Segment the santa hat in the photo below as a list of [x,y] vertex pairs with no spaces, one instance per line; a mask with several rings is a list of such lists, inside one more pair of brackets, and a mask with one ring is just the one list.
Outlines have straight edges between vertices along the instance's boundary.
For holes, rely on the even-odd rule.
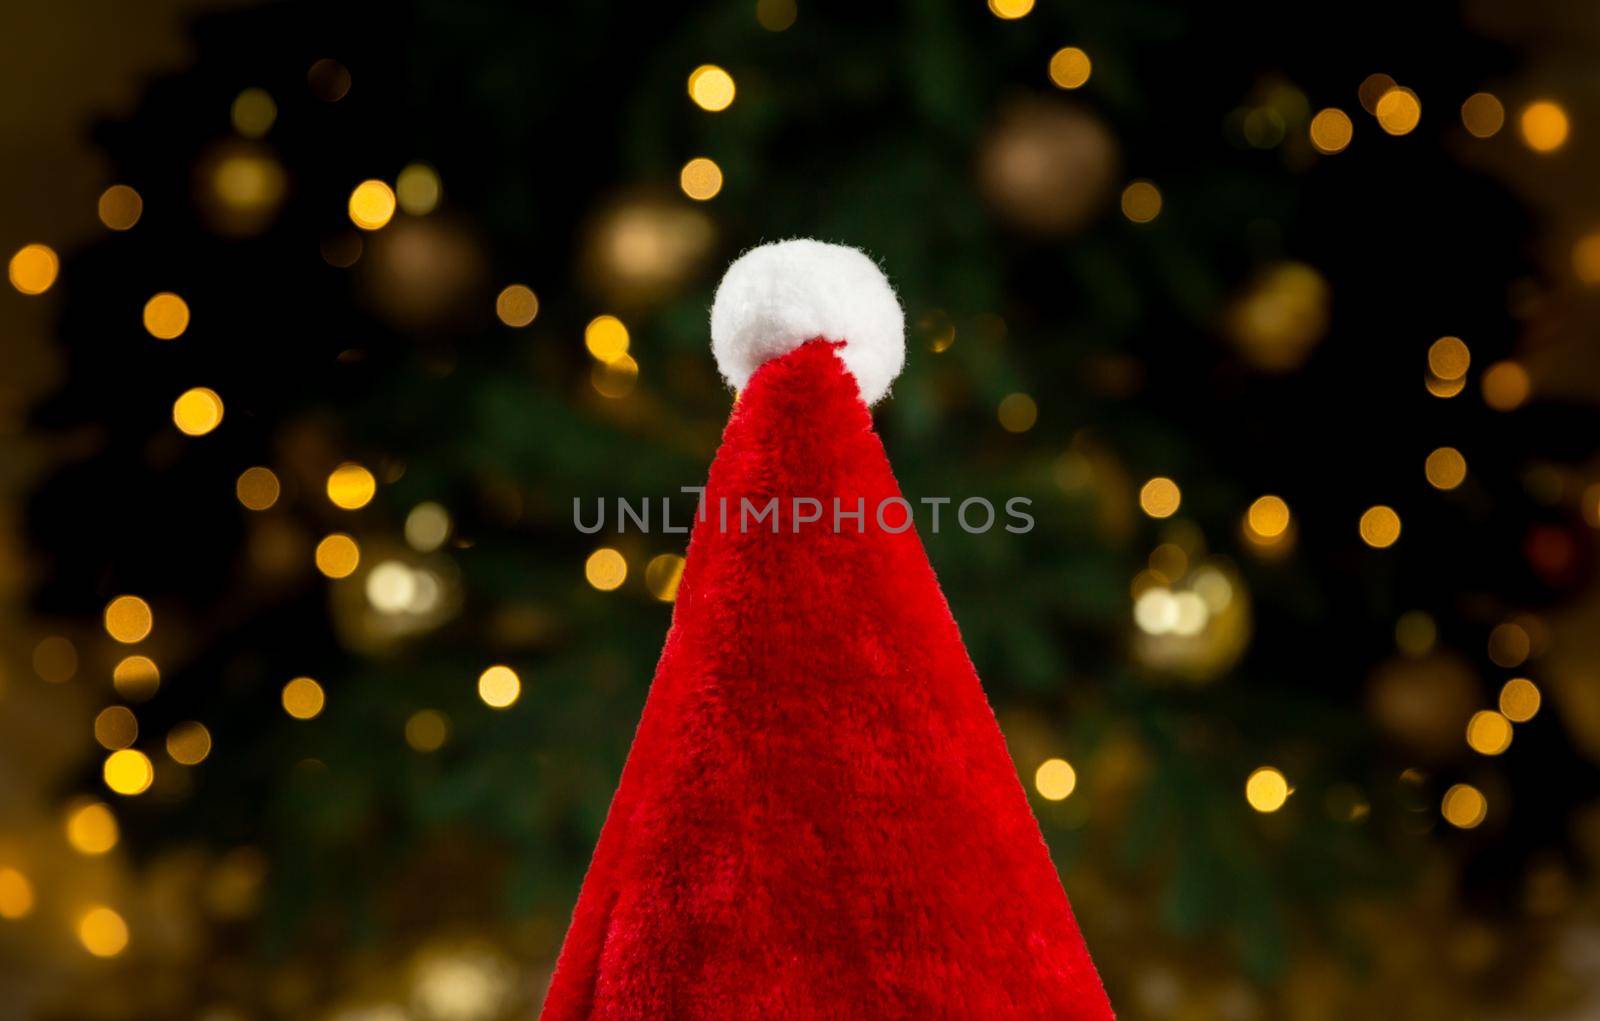
[[[867,408],[887,393],[905,358],[903,312],[890,285],[870,258],[852,248],[796,239],[750,250],[729,267],[711,311],[712,345],[722,374],[741,392],[710,472],[663,654],[541,1014],[546,1021],[601,1019],[1104,1019],[1111,1010],[992,713],[898,489]],[[746,506],[779,515],[751,522]]]

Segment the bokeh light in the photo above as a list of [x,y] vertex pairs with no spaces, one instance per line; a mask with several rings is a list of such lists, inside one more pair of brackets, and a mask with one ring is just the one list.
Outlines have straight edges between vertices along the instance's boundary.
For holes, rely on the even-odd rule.
[[1444,336],[1433,342],[1428,351],[1428,363],[1430,372],[1440,380],[1451,381],[1463,378],[1470,365],[1470,351],[1466,344],[1458,337]]
[[92,856],[105,854],[115,847],[119,839],[120,833],[116,817],[108,805],[96,800],[84,800],[70,806],[65,819],[65,833],[69,844],[80,853]]
[[1510,679],[1502,686],[1498,700],[1500,711],[1507,719],[1515,723],[1524,723],[1533,719],[1541,707],[1542,695],[1536,684],[1531,679],[1519,677]]
[[103,613],[103,623],[108,634],[117,641],[126,644],[137,643],[149,635],[153,627],[153,614],[147,602],[138,596],[122,595],[110,600]]
[[313,95],[325,102],[336,102],[348,95],[353,83],[352,76],[346,67],[338,61],[331,58],[322,58],[312,63],[307,73],[307,83]]
[[1489,138],[1498,133],[1504,124],[1505,114],[1503,105],[1494,94],[1486,92],[1478,92],[1468,97],[1461,106],[1461,120],[1468,133],[1478,138]]
[[156,339],[171,340],[181,336],[187,329],[190,323],[190,310],[183,298],[172,292],[158,292],[147,301],[143,309],[142,319],[145,329]]
[[1157,476],[1146,482],[1141,488],[1139,494],[1139,505],[1145,514],[1158,519],[1170,517],[1177,512],[1181,504],[1181,489],[1172,479],[1162,476]]
[[1485,404],[1496,411],[1511,411],[1523,405],[1530,396],[1532,383],[1527,370],[1515,361],[1506,360],[1492,364],[1483,374],[1480,383]]
[[234,100],[230,109],[230,119],[235,130],[244,138],[259,139],[266,135],[275,122],[278,114],[277,104],[269,92],[259,87],[250,87],[241,91]]
[[0,918],[13,921],[27,917],[33,910],[35,903],[35,893],[31,882],[25,874],[13,867],[0,867]]
[[1396,511],[1385,505],[1374,505],[1362,514],[1359,523],[1359,534],[1363,541],[1373,548],[1386,548],[1392,546],[1399,538],[1401,531],[1401,521]]
[[1035,787],[1042,798],[1051,801],[1062,801],[1073,793],[1077,783],[1076,771],[1065,759],[1052,758],[1044,761],[1036,769],[1034,779]]
[[1441,813],[1444,819],[1453,826],[1462,829],[1474,829],[1486,819],[1488,808],[1487,800],[1477,788],[1469,784],[1455,784],[1447,790],[1441,801]]
[[396,180],[395,193],[398,204],[403,211],[414,216],[425,215],[435,210],[442,199],[442,185],[436,170],[426,163],[414,162],[403,168]]
[[214,390],[204,387],[195,387],[184,392],[175,400],[172,411],[173,422],[180,431],[187,435],[196,437],[208,434],[221,424],[225,411],[221,398]]
[[58,277],[60,263],[56,252],[47,245],[32,242],[24,246],[11,256],[8,268],[10,281],[14,288],[25,295],[39,295],[48,290]]
[[52,635],[41,639],[35,646],[32,657],[32,665],[40,678],[50,683],[65,683],[75,676],[80,663],[76,648],[70,640],[62,636]]
[[620,552],[612,548],[603,547],[594,551],[587,559],[585,565],[585,577],[589,584],[600,591],[612,591],[621,586],[627,577],[627,561]]
[[1318,152],[1325,154],[1335,154],[1347,148],[1353,138],[1353,124],[1349,116],[1342,110],[1330,107],[1319,111],[1311,120],[1308,131],[1311,142]]
[[1273,766],[1262,766],[1253,771],[1247,778],[1245,786],[1245,797],[1251,808],[1262,813],[1274,813],[1283,807],[1291,792],[1284,774]]
[[265,466],[255,466],[246,469],[238,476],[235,486],[236,499],[246,508],[255,511],[264,511],[275,505],[281,492],[280,482],[275,473]]
[[997,411],[998,422],[1009,433],[1022,433],[1032,429],[1037,420],[1038,414],[1037,404],[1029,394],[1017,392],[1008,395],[1000,401]]
[[594,358],[604,363],[614,362],[627,354],[630,344],[629,332],[621,320],[612,315],[604,314],[592,319],[585,328],[584,339],[586,348]]
[[695,104],[706,111],[717,112],[727,109],[735,100],[736,86],[733,78],[727,71],[717,65],[705,64],[697,67],[689,74],[687,86],[688,93]]
[[309,720],[318,716],[324,710],[326,698],[323,687],[313,678],[302,676],[291,679],[281,690],[280,701],[285,712],[291,717],[298,720]]
[[437,710],[423,709],[413,713],[408,717],[404,728],[405,740],[413,750],[423,753],[431,753],[441,748],[447,740],[449,728],[447,718]]
[[135,796],[147,791],[154,779],[153,765],[143,752],[130,748],[123,748],[110,753],[103,763],[102,774],[105,785],[115,793],[126,796]]
[[1507,717],[1494,710],[1480,710],[1472,715],[1466,728],[1466,739],[1468,744],[1474,751],[1487,756],[1495,756],[1501,754],[1509,748],[1513,735],[1513,728]]
[[496,298],[496,316],[506,325],[519,328],[531,324],[538,314],[539,302],[535,292],[524,284],[512,284],[504,288]]
[[1070,90],[1079,88],[1089,81],[1092,71],[1092,61],[1085,51],[1077,47],[1069,47],[1058,49],[1051,57],[1048,67],[1049,77],[1053,84],[1062,89]]
[[133,712],[125,706],[115,705],[101,710],[94,719],[93,728],[96,740],[105,749],[114,751],[131,747],[137,739],[140,728]]
[[130,655],[118,661],[113,670],[113,686],[118,695],[127,700],[136,702],[147,700],[155,694],[160,684],[160,673],[157,664],[146,655]]
[[795,0],[756,0],[756,17],[761,27],[770,32],[783,32],[795,23],[798,12]]
[[362,230],[375,231],[384,227],[392,220],[397,204],[395,193],[386,182],[376,179],[369,179],[358,184],[348,199],[348,212],[351,222]]
[[1374,112],[1381,128],[1390,135],[1403,136],[1414,130],[1420,122],[1421,114],[1420,101],[1414,92],[1407,88],[1397,86],[1389,89],[1377,101]]
[[672,553],[664,553],[652,558],[646,565],[645,574],[645,583],[652,596],[660,601],[670,603],[675,601],[685,562],[683,557]]
[[1563,147],[1568,139],[1570,124],[1567,112],[1562,105],[1550,99],[1541,99],[1530,103],[1522,109],[1518,123],[1524,143],[1535,152],[1543,154],[1553,153]]
[[1131,221],[1137,223],[1147,223],[1154,220],[1160,214],[1163,204],[1163,198],[1157,187],[1149,180],[1136,180],[1125,187],[1122,193],[1120,202],[1123,213]]
[[1446,446],[1435,449],[1426,458],[1424,467],[1426,480],[1435,488],[1442,490],[1452,490],[1460,486],[1465,479],[1467,472],[1465,457],[1455,448]]
[[136,225],[142,215],[143,201],[138,191],[125,184],[113,184],[101,194],[97,204],[97,214],[102,223],[108,228],[115,231],[126,231]]
[[77,925],[77,935],[82,946],[92,955],[102,958],[116,957],[127,947],[130,937],[128,926],[122,916],[110,907],[97,905],[86,911],[80,918]]
[[1257,499],[1249,507],[1246,514],[1246,525],[1249,535],[1262,541],[1271,542],[1282,537],[1288,529],[1291,521],[1291,515],[1287,503],[1279,496],[1268,494]]
[[680,170],[679,179],[680,188],[688,198],[698,201],[706,201],[714,197],[721,191],[723,184],[723,173],[718,164],[708,157],[697,157],[688,161]]
[[990,12],[1002,20],[1014,20],[1022,18],[1031,12],[1035,5],[1035,0],[989,0],[988,4]]
[[346,533],[335,533],[327,536],[318,543],[314,555],[314,559],[317,569],[329,578],[340,579],[347,577],[355,571],[360,561],[360,548],[356,541]]
[[507,708],[514,704],[520,696],[522,687],[520,678],[516,672],[506,665],[494,665],[483,671],[478,679],[477,688],[480,699],[491,708],[502,709]]
[[187,766],[197,765],[209,756],[212,746],[212,739],[208,728],[196,721],[187,721],[176,724],[168,733],[165,744],[168,755],[176,763]]
[[426,553],[436,550],[448,540],[452,525],[449,513],[441,504],[429,500],[416,505],[407,515],[404,526],[404,533],[407,543],[415,550]]
[[345,462],[335,468],[328,478],[325,486],[328,499],[337,507],[347,510],[359,509],[370,503],[376,492],[376,480],[371,471],[361,464],[354,462]]

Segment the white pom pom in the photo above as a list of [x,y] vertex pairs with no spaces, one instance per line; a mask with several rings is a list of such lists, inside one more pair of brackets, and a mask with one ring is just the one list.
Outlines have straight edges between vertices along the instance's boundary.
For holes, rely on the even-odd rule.
[[894,291],[878,266],[859,249],[807,239],[794,239],[751,248],[730,265],[717,291],[711,312],[712,350],[723,377],[739,390],[761,364],[819,337],[844,344],[835,352],[857,381],[861,397],[870,406],[886,395],[905,360],[904,315]]

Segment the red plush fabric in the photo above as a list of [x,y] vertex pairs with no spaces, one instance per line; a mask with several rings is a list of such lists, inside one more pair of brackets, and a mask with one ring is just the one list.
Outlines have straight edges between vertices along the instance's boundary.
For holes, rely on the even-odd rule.
[[[1105,1019],[1112,1013],[998,728],[915,530],[892,534],[880,528],[872,511],[899,490],[853,380],[824,341],[814,341],[760,367],[738,402],[709,476],[705,519],[696,523],[666,646],[541,1015],[547,1021],[599,1019]],[[759,507],[779,496],[783,530],[774,536],[767,523],[739,532],[740,496]],[[824,519],[792,531],[791,495],[824,500]],[[834,533],[830,500],[837,494],[847,511],[866,498],[865,535],[847,518]],[[718,500],[729,498],[729,528],[719,527]],[[886,512],[889,528],[902,525],[901,507]]]

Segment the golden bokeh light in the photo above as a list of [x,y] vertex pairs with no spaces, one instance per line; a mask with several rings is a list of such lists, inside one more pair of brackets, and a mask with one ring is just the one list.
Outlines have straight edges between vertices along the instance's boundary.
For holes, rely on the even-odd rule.
[[196,721],[186,721],[175,725],[168,733],[165,744],[167,753],[172,760],[181,765],[190,766],[199,764],[207,758],[212,748],[212,739],[208,729],[202,724]]
[[189,307],[183,298],[172,292],[159,292],[151,297],[144,306],[142,316],[143,325],[149,334],[159,340],[172,340],[182,335],[188,328],[191,317]]
[[1433,342],[1428,351],[1428,366],[1433,375],[1441,380],[1452,381],[1461,379],[1466,373],[1470,365],[1470,352],[1466,344],[1458,337],[1444,336]]
[[622,321],[613,315],[603,314],[592,319],[585,328],[584,339],[586,348],[594,358],[604,363],[609,363],[615,361],[628,353],[630,345],[630,334]]
[[1358,98],[1361,105],[1369,114],[1376,115],[1377,105],[1380,99],[1397,84],[1393,78],[1386,74],[1380,72],[1368,75],[1361,83],[1358,88]]
[[116,957],[127,947],[130,937],[128,926],[122,916],[114,910],[103,905],[92,907],[82,915],[77,926],[77,934],[80,942],[89,953],[100,958]]
[[142,214],[143,204],[141,195],[133,187],[123,184],[113,184],[101,194],[97,204],[97,214],[102,223],[109,229],[117,231],[126,231],[136,225]]
[[1035,787],[1040,796],[1050,801],[1061,801],[1071,795],[1076,788],[1077,778],[1075,770],[1065,759],[1051,758],[1042,762],[1036,770],[1034,778]]
[[1131,221],[1137,223],[1146,223],[1154,220],[1160,213],[1163,203],[1162,195],[1156,186],[1148,180],[1137,180],[1127,185],[1121,195],[1120,203],[1123,214]]
[[175,400],[172,411],[173,422],[178,429],[186,435],[198,437],[208,434],[221,424],[225,411],[221,398],[214,390],[204,387],[195,387],[186,391]]
[[442,197],[442,185],[436,170],[426,163],[415,162],[405,166],[397,177],[395,191],[397,201],[401,209],[408,214],[418,216],[425,215],[436,209]]
[[1038,415],[1037,404],[1029,394],[1017,392],[1008,395],[1000,401],[997,411],[998,422],[1007,432],[1020,433],[1028,431],[1035,425]]
[[159,688],[160,676],[157,664],[146,655],[130,655],[120,660],[115,666],[112,674],[113,686],[118,695],[130,701],[145,701],[154,695]]
[[335,579],[346,578],[356,570],[360,561],[360,550],[356,541],[350,536],[344,533],[335,533],[329,535],[320,541],[315,550],[314,558],[317,569],[327,577]]
[[1534,718],[1542,705],[1542,695],[1536,684],[1528,678],[1519,677],[1508,680],[1503,686],[1499,694],[1498,703],[1500,711],[1507,719],[1515,723],[1524,723]]
[[101,710],[96,716],[93,723],[93,729],[96,740],[103,748],[114,751],[131,747],[137,739],[139,731],[137,719],[131,710],[124,706],[114,705]]
[[1530,103],[1524,107],[1519,117],[1518,125],[1524,142],[1533,151],[1544,154],[1555,152],[1567,142],[1570,129],[1569,118],[1563,106],[1553,100],[1541,99]]
[[1456,784],[1447,790],[1441,801],[1441,813],[1444,819],[1452,825],[1461,829],[1473,829],[1486,819],[1488,808],[1487,800],[1477,788],[1469,784]]
[[645,583],[652,596],[660,601],[669,603],[675,601],[685,562],[683,557],[672,553],[664,553],[650,559],[645,570]]
[[1263,766],[1253,771],[1245,782],[1245,797],[1251,808],[1262,813],[1273,813],[1282,808],[1290,794],[1291,790],[1283,773],[1275,767]]
[[1246,517],[1247,534],[1258,541],[1273,542],[1282,537],[1290,526],[1291,514],[1287,503],[1281,498],[1275,495],[1267,494],[1254,501],[1247,510]]
[[1487,92],[1478,92],[1468,97],[1461,106],[1461,120],[1468,133],[1480,139],[1492,137],[1500,131],[1504,123],[1505,113],[1503,105],[1495,95]]
[[780,32],[786,30],[793,25],[797,17],[797,6],[794,0],[756,0],[756,18],[761,27],[771,32]]
[[1428,372],[1425,376],[1425,384],[1429,393],[1441,399],[1451,399],[1464,391],[1466,384],[1465,376],[1452,380],[1442,380]]
[[478,680],[477,688],[480,699],[491,708],[502,709],[507,708],[514,704],[520,696],[522,687],[520,679],[516,672],[506,665],[494,665],[483,671]]
[[425,709],[413,713],[408,717],[404,727],[405,740],[413,750],[423,753],[431,753],[442,747],[448,738],[448,722],[446,717],[437,710]]
[[637,363],[630,355],[624,354],[608,362],[599,362],[594,365],[591,372],[591,383],[596,392],[609,399],[619,399],[627,396],[635,388],[639,371]]
[[430,500],[416,505],[407,515],[404,525],[404,533],[407,543],[415,550],[426,553],[436,550],[448,540],[452,526],[450,515],[442,505]]
[[709,112],[723,111],[733,103],[736,93],[736,86],[733,78],[727,71],[717,65],[705,64],[697,67],[690,73],[687,83],[688,94],[696,105]]
[[1063,47],[1055,52],[1050,59],[1048,70],[1050,81],[1059,88],[1069,90],[1079,88],[1089,81],[1092,71],[1092,61],[1085,51],[1077,47]]
[[1467,472],[1465,457],[1455,448],[1446,446],[1435,449],[1427,456],[1424,467],[1426,480],[1435,488],[1441,490],[1452,490],[1460,486],[1465,479]]
[[115,793],[126,796],[135,796],[147,791],[154,779],[153,765],[145,754],[135,749],[123,748],[110,753],[103,763],[102,774],[105,785]]
[[149,635],[153,627],[153,614],[147,602],[138,596],[122,595],[114,598],[106,606],[103,615],[103,623],[108,634],[117,641],[126,644],[137,643]]
[[9,920],[19,920],[29,915],[34,908],[35,896],[32,884],[26,875],[12,867],[0,867],[0,917]]
[[1573,244],[1572,260],[1574,272],[1580,282],[1588,286],[1600,285],[1600,231],[1593,231],[1582,237]]
[[1402,136],[1414,130],[1420,121],[1421,113],[1420,101],[1414,92],[1407,88],[1396,86],[1386,91],[1377,101],[1374,112],[1381,128],[1390,135]]
[[67,810],[64,827],[68,843],[79,853],[92,856],[105,854],[115,847],[120,837],[119,825],[109,805],[93,799],[76,803]]
[[310,720],[319,715],[325,707],[325,691],[315,679],[303,676],[292,679],[286,683],[281,691],[280,701],[285,712],[291,717],[298,720]]
[[1139,504],[1144,513],[1153,518],[1161,519],[1170,517],[1177,512],[1181,504],[1181,489],[1171,478],[1157,476],[1146,482],[1139,491]]
[[275,122],[278,111],[276,102],[264,88],[250,87],[239,92],[231,105],[230,118],[235,130],[244,138],[259,139],[266,135]]
[[8,269],[10,281],[14,288],[25,295],[36,295],[44,293],[54,284],[59,272],[59,258],[53,249],[43,244],[33,243],[24,246],[11,256]]
[[1466,729],[1466,739],[1468,744],[1474,751],[1487,756],[1495,756],[1501,754],[1509,748],[1513,735],[1513,728],[1507,717],[1496,711],[1490,710],[1480,710],[1472,715]]
[[362,230],[373,231],[381,229],[390,222],[395,212],[397,203],[395,193],[386,182],[376,179],[368,179],[357,185],[348,199],[348,215],[353,224]]
[[1390,507],[1383,505],[1376,505],[1363,512],[1359,522],[1359,533],[1363,541],[1373,548],[1386,548],[1393,545],[1399,538],[1401,531],[1401,522],[1398,514]]
[[716,196],[723,187],[723,172],[717,163],[706,157],[697,157],[688,161],[680,170],[679,179],[680,188],[688,198],[698,201],[706,201]]
[[75,677],[79,663],[77,650],[71,641],[61,636],[47,636],[39,641],[33,650],[32,665],[40,678],[50,683],[65,683]]
[[504,288],[497,297],[495,307],[497,317],[506,325],[519,328],[531,324],[537,316],[539,309],[539,302],[534,290],[522,284],[513,284]]
[[1484,372],[1480,382],[1481,390],[1485,404],[1494,410],[1505,412],[1514,410],[1524,404],[1531,394],[1531,379],[1526,369],[1516,361],[1504,360],[1493,364]]
[[335,468],[328,478],[325,486],[328,499],[337,507],[347,510],[360,509],[372,501],[376,491],[376,480],[370,470],[357,462],[345,462]]
[[1532,651],[1532,639],[1528,632],[1522,625],[1512,621],[1506,621],[1497,625],[1491,630],[1487,643],[1487,654],[1492,662],[1501,667],[1509,669],[1517,667],[1526,661]]
[[1330,107],[1319,111],[1311,120],[1308,130],[1311,142],[1318,152],[1325,154],[1335,154],[1347,148],[1353,137],[1353,124],[1349,116],[1342,110]]
[[1402,614],[1396,623],[1395,636],[1397,646],[1406,654],[1415,657],[1423,656],[1433,650],[1437,640],[1437,626],[1432,616],[1424,611],[1414,610]]
[[593,552],[587,559],[585,565],[585,577],[589,584],[600,591],[612,591],[621,586],[626,578],[628,569],[626,560],[619,551],[608,547],[601,547]]
[[319,99],[325,102],[336,102],[347,95],[352,85],[352,77],[347,68],[338,61],[330,58],[322,58],[312,63],[307,73],[307,82],[313,94]]
[[1003,20],[1015,20],[1024,17],[1032,11],[1035,5],[1035,0],[989,0],[988,7],[992,14]]
[[253,511],[264,511],[275,505],[280,496],[281,488],[278,476],[268,468],[263,466],[255,466],[246,469],[237,478],[235,487],[236,497],[242,506]]

